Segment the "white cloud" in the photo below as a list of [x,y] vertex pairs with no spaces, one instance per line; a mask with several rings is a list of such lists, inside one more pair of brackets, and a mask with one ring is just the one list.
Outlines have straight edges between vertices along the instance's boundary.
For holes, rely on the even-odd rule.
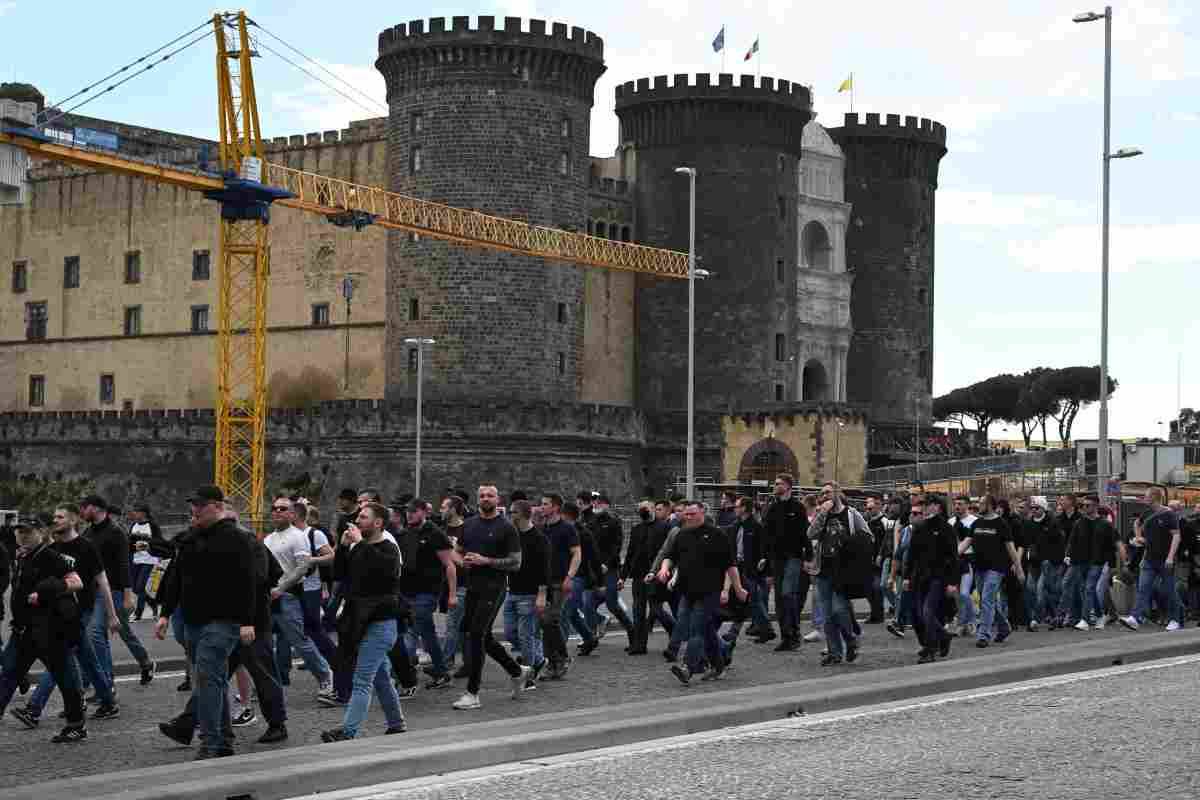
[[324,67],[354,88],[350,88],[310,64],[306,64],[306,69],[325,83],[309,79],[297,90],[277,91],[270,93],[271,114],[263,118],[281,120],[288,126],[286,130],[268,129],[267,134],[271,136],[307,131],[341,130],[347,127],[350,121],[387,115],[386,89],[382,75],[372,66],[323,63]]
[[1080,205],[1070,198],[1044,194],[1001,194],[989,192],[953,189],[941,189],[937,195],[937,221],[941,225],[982,226],[988,227],[1039,226],[1048,218],[1059,220],[1078,220],[1087,217],[1090,211],[1088,207]]
[[[1110,234],[1110,271],[1124,272],[1162,266],[1197,264],[1199,260],[1195,250],[1195,242],[1200,239],[1200,222],[1184,222],[1171,224],[1122,225],[1112,227]],[[1024,269],[1037,272],[1096,272],[1100,258],[1100,231],[1098,225],[1069,225],[1052,230],[1045,236],[1009,242],[1007,250],[1010,257]]]
[[16,8],[17,4],[14,0],[0,0],[0,16],[2,16]]

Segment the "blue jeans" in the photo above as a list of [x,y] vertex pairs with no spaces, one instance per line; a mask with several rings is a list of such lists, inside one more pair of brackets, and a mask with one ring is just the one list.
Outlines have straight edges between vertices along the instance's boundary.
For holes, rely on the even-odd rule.
[[801,580],[803,573],[803,561],[799,558],[787,558],[783,564],[783,574],[779,578],[782,582],[780,595],[783,607],[778,610],[780,626],[784,638],[791,638],[798,634],[800,626],[800,611],[804,601],[800,596]]
[[1025,574],[1025,580],[1023,586],[1024,598],[1027,617],[1028,622],[1032,622],[1038,619],[1037,612],[1037,588],[1039,580],[1037,575],[1040,570],[1035,570],[1035,564],[1030,564],[1024,566]]
[[1049,561],[1043,561],[1037,588],[1037,601],[1032,619],[1049,620],[1056,616],[1059,606],[1062,587],[1063,565],[1053,563]]
[[976,610],[972,596],[972,592],[975,582],[975,574],[973,567],[961,573],[958,597],[959,609],[959,623],[963,625],[975,624],[977,616]]
[[322,686],[332,680],[332,672],[326,659],[321,655],[313,641],[305,633],[305,618],[300,598],[293,594],[286,592],[279,598],[279,611],[273,612],[273,620],[280,634],[275,637],[276,664],[281,678],[290,672],[292,647],[298,651],[308,670]]
[[824,629],[829,655],[843,657],[846,648],[857,644],[857,638],[853,631],[849,601],[844,593],[835,591],[832,576],[818,575],[816,579],[817,592],[825,612]]
[[893,583],[890,578],[892,560],[890,557],[882,560],[879,576],[879,583],[883,598],[892,614],[896,614],[898,607],[898,600]]
[[541,626],[540,621],[535,609],[537,595],[531,594],[514,595],[510,593],[507,597],[503,606],[504,626],[506,638],[513,646],[514,650],[520,650],[526,665],[533,667],[540,665],[544,659]]
[[1104,614],[1104,599],[1108,593],[1100,594],[1101,579],[1106,569],[1105,565],[1093,564],[1089,568],[1085,582],[1085,595],[1088,617],[1093,620],[1097,619]]
[[193,664],[193,690],[202,754],[231,753],[233,744],[228,693],[228,664],[230,656],[239,642],[239,626],[231,622],[210,622],[205,625],[187,625],[187,639],[192,650]]
[[[87,633],[95,608],[82,615],[80,622],[82,635],[78,646],[71,649],[68,658],[68,669],[75,673],[79,684],[86,682],[95,687],[100,704],[107,705],[115,703],[112,684],[108,681],[99,668],[90,638]],[[40,715],[56,685],[53,675],[47,669],[43,674],[29,700],[28,706]],[[81,674],[83,681],[78,680]]]
[[461,626],[465,605],[466,589],[464,584],[458,584],[455,593],[457,604],[454,608],[448,609],[443,654],[447,665],[452,664],[462,642]]
[[916,618],[914,608],[916,605],[916,591],[911,589],[907,591],[901,591],[898,600],[898,608],[896,616],[896,623],[901,626],[911,625],[916,626]]
[[[712,669],[724,667],[728,644],[721,641],[717,634],[720,626],[720,597],[719,592],[698,597],[689,597],[685,595],[681,598],[679,608],[679,619],[689,619],[689,635],[686,659],[688,669],[694,673],[700,673],[702,663],[706,660]],[[677,629],[682,625],[677,623]]]
[[594,628],[584,613],[584,608],[592,608],[590,601],[590,592],[586,590],[584,580],[577,575],[572,581],[572,592],[564,601],[561,623],[565,640],[569,639],[572,628],[577,631],[585,642],[591,641],[594,636]]
[[146,595],[146,584],[154,566],[150,564],[130,564],[131,586],[137,598],[137,604],[134,612],[136,617],[141,617],[148,602],[153,606],[157,606]]
[[[434,619],[434,613],[438,607],[439,597],[431,592],[406,596],[414,617],[414,625],[412,631],[421,641],[431,660],[431,667],[435,676],[440,676],[447,672],[446,658],[437,635]],[[416,648],[410,648],[412,653]]]
[[997,641],[1006,638],[1012,632],[1008,620],[1007,598],[1001,590],[1004,573],[994,570],[984,570],[977,573],[980,584],[980,600],[981,610],[977,630],[977,640],[991,640],[995,628]]
[[630,612],[620,595],[618,587],[620,578],[619,570],[610,568],[604,577],[604,586],[594,591],[592,602],[594,606],[598,608],[599,604],[603,602],[612,616],[615,616],[627,633],[633,633],[633,623],[630,616]]
[[358,646],[350,700],[344,713],[343,729],[351,738],[355,737],[369,710],[373,687],[383,708],[388,727],[397,727],[404,722],[398,694],[390,676],[388,654],[395,645],[399,636],[398,623],[393,619],[370,623],[363,638]]
[[1139,574],[1135,607],[1130,615],[1140,622],[1145,621],[1149,613],[1152,594],[1157,596],[1159,610],[1166,610],[1169,619],[1182,623],[1182,615],[1175,587],[1174,567],[1168,569],[1164,561],[1152,561],[1143,557]]
[[675,626],[670,635],[667,650],[677,655],[684,643],[690,641],[692,634],[691,624],[692,620],[691,607],[684,602],[684,597],[680,596],[675,616]]
[[766,631],[772,626],[767,612],[767,592],[765,584],[761,579],[743,572],[741,576],[743,587],[750,595],[749,604],[749,610],[753,629]]
[[[113,683],[112,655],[108,632],[108,618],[102,590],[97,590],[96,599],[91,620],[90,634],[92,645],[101,674],[105,675],[109,684]],[[113,590],[111,595],[120,625],[119,634],[129,651],[141,668],[148,668],[151,663],[148,653],[128,623],[128,615],[123,609],[124,590]]]
[[1068,623],[1078,621],[1084,618],[1091,604],[1086,598],[1095,593],[1088,591],[1088,585],[1087,577],[1090,570],[1090,565],[1086,563],[1074,563],[1067,567],[1063,583],[1061,609]]

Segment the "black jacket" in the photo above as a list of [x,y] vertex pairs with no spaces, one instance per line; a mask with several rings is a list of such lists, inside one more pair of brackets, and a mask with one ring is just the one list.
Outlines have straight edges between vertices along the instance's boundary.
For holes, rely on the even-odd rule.
[[917,585],[935,579],[942,579],[945,585],[958,585],[961,574],[958,553],[958,538],[955,530],[944,516],[939,514],[923,520],[912,527],[908,552],[903,564],[902,575],[904,579],[913,581],[915,590]]
[[1027,557],[1030,563],[1039,567],[1043,561],[1048,561],[1055,565],[1061,565],[1065,554],[1065,538],[1055,517],[1045,514],[1039,522],[1031,517],[1023,522],[1023,533],[1027,551]]
[[1073,566],[1090,564],[1092,556],[1092,535],[1093,521],[1083,515],[1079,515],[1068,535],[1066,545],[1066,554],[1071,560]]
[[603,584],[604,579],[601,567],[603,563],[593,534],[590,525],[577,525],[581,551],[581,564],[576,575],[584,580],[585,587],[591,589]]
[[622,525],[619,519],[610,512],[594,515],[589,526],[594,538],[599,561],[610,570],[620,570],[621,554],[624,544],[624,535]]
[[[737,565],[742,573],[754,576],[759,574],[758,565],[759,561],[765,558],[764,547],[765,531],[763,525],[756,520],[752,515],[743,520],[734,519],[733,523],[723,529],[729,538]],[[737,561],[737,542],[739,528],[742,532],[742,558]]]
[[99,552],[110,587],[114,591],[122,591],[131,588],[130,567],[130,547],[127,533],[109,516],[100,522],[92,524],[84,534]]
[[802,503],[794,498],[782,500],[777,500],[770,505],[765,512],[763,522],[766,534],[765,541],[765,555],[769,561],[779,562],[793,558],[812,559],[812,547],[808,534],[809,524],[806,511]]
[[[44,651],[65,645],[70,646],[78,643],[82,631],[80,623],[80,607],[74,594],[68,590],[65,578],[73,569],[68,559],[49,545],[43,544],[20,559],[14,565],[11,601],[12,609],[12,628],[16,634],[30,634],[36,649]],[[34,593],[38,595],[37,606],[29,605],[27,598]]]
[[657,550],[650,551],[650,538],[654,528],[658,523],[652,520],[639,522],[630,529],[628,545],[621,571],[621,577],[627,580],[631,579],[641,581],[649,571]]
[[250,539],[231,519],[223,519],[208,528],[191,530],[176,540],[177,551],[163,579],[163,586],[160,590],[160,616],[169,617],[177,607],[181,609],[185,620],[189,625],[201,625],[216,621],[232,622],[242,626],[255,626],[257,612],[255,556]]
[[384,540],[374,544],[360,542],[352,548],[338,547],[334,564],[334,577],[342,584],[346,605],[338,620],[338,654],[344,665],[350,666],[356,661],[358,646],[371,622],[400,618],[403,614],[400,598],[400,554],[398,548],[390,542]]
[[[4,546],[0,545],[0,599],[7,590],[11,579],[11,571],[10,556],[7,550]],[[4,619],[5,613],[4,608],[2,603],[0,603],[0,620]]]

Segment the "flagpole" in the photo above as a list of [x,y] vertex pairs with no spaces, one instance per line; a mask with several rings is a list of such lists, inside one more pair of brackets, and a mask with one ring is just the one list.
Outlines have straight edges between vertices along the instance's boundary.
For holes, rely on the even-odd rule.
[[[757,82],[761,85],[761,53],[756,50],[755,57],[756,55],[756,70]],[[755,45],[760,46],[760,36],[756,35]]]
[[853,70],[850,74],[851,90],[851,94],[850,111],[852,115],[854,112],[854,108],[855,90],[856,92]]

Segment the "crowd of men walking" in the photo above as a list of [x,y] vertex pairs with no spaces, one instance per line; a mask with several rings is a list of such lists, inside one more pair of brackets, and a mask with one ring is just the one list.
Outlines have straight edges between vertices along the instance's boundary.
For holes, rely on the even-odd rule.
[[[480,486],[476,494],[448,493],[436,508],[420,498],[402,497],[384,505],[378,491],[342,490],[331,528],[304,499],[280,494],[271,505],[273,530],[261,540],[241,525],[217,486],[201,486],[191,495],[189,528],[169,541],[144,506],[134,507],[126,531],[105,499],[96,495],[17,522],[0,548],[0,595],[11,581],[11,632],[0,658],[0,707],[30,730],[38,727],[54,687],[62,693],[65,725],[51,742],[86,740],[87,723],[119,717],[109,636],[118,633],[140,666],[142,685],[154,681],[156,666],[128,623],[152,608],[157,638],[172,634],[186,653],[188,704],[181,714],[159,725],[164,736],[185,745],[200,737],[197,759],[232,755],[236,729],[255,723],[254,697],[268,725],[260,744],[288,739],[286,698],[295,653],[316,684],[316,703],[342,711],[341,724],[320,734],[326,743],[359,737],[373,698],[383,707],[387,735],[408,730],[400,702],[419,691],[418,651],[427,654],[425,689],[438,690],[466,680],[454,710],[478,710],[485,660],[495,661],[509,677],[513,699],[566,676],[577,658],[592,654],[613,623],[625,630],[629,656],[646,656],[655,623],[669,636],[662,655],[679,683],[720,680],[729,672],[742,633],[782,654],[823,640],[822,665],[832,667],[861,658],[862,624],[882,624],[893,637],[915,636],[919,664],[947,658],[954,638],[973,639],[979,649],[1003,643],[1016,628],[1101,628],[1115,620],[1133,630],[1152,620],[1178,631],[1194,601],[1198,519],[1163,505],[1161,489],[1147,491],[1148,512],[1138,519],[1128,540],[1120,536],[1095,496],[1060,495],[1053,514],[1044,498],[947,497],[931,494],[868,496],[862,511],[848,503],[836,483],[800,497],[790,475],[782,474],[767,504],[726,492],[716,510],[687,498],[643,500],[628,534],[603,493],[581,491],[573,503],[556,494],[510,493],[504,508],[496,486]],[[30,670],[40,660],[45,670],[24,706],[8,709],[15,693],[28,694]],[[810,593],[812,630],[802,634],[802,613]],[[866,600],[871,614],[860,622],[853,601]],[[508,649],[493,635],[500,618]],[[626,583],[632,587],[632,609],[621,596]],[[772,592],[778,630],[768,614]]]

